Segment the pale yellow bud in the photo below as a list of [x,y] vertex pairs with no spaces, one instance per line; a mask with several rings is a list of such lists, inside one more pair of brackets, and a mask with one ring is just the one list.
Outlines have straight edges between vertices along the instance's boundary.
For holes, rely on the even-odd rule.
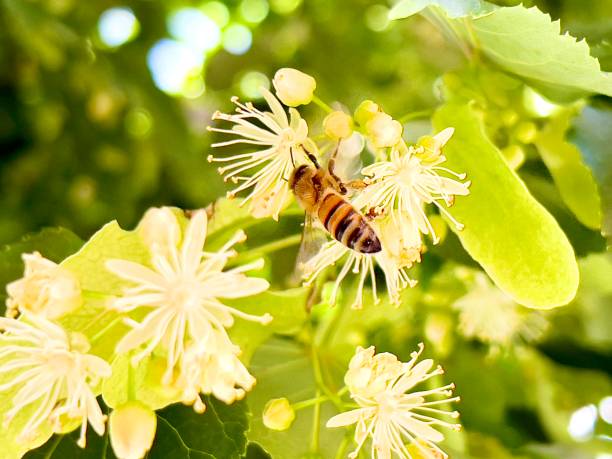
[[130,401],[111,412],[109,419],[109,432],[111,445],[116,456],[120,459],[142,459],[152,446],[156,431],[156,416],[154,412],[139,402],[134,401]]
[[353,120],[349,115],[341,111],[334,111],[327,116],[324,120],[323,123],[325,134],[332,139],[344,139],[350,137],[353,131]]
[[397,144],[401,139],[403,128],[400,123],[387,114],[382,112],[380,113],[376,113],[366,124],[366,131],[368,136],[376,148],[380,148],[391,147]]
[[354,118],[357,123],[361,126],[365,126],[366,124],[373,116],[381,111],[379,106],[374,102],[370,100],[363,100],[357,108],[354,113]]
[[16,315],[18,311],[27,311],[50,319],[54,319],[74,310],[80,306],[82,301],[80,284],[75,275],[70,271],[43,257],[37,252],[22,255],[25,264],[24,277],[8,284],[6,288],[9,297],[6,302],[9,315]]
[[273,79],[273,84],[278,98],[286,105],[292,107],[308,104],[312,101],[314,92],[316,87],[316,80],[311,76],[293,68],[282,68],[277,71]]
[[170,207],[162,207],[160,208],[150,208],[144,215],[138,225],[137,232],[149,248],[158,247],[162,248],[178,246],[181,238],[181,230],[176,216]]
[[262,415],[264,425],[271,430],[283,431],[289,428],[295,419],[295,412],[289,401],[285,398],[280,398],[276,399],[272,399],[267,402]]

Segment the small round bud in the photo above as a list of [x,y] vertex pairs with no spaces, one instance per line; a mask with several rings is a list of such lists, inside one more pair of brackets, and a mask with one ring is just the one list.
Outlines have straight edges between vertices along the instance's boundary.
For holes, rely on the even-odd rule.
[[536,125],[532,122],[527,121],[523,121],[517,125],[515,131],[515,135],[517,139],[521,142],[525,144],[529,144],[533,142],[537,135],[537,129]]
[[325,118],[323,122],[324,131],[327,136],[333,139],[344,139],[350,137],[353,131],[353,120],[349,115],[341,111],[334,111]]
[[130,401],[112,411],[109,418],[109,426],[110,442],[115,455],[120,459],[142,459],[152,446],[156,431],[156,417],[155,413],[140,402]]
[[289,68],[282,68],[277,71],[273,79],[273,84],[278,98],[286,105],[292,107],[308,104],[312,101],[314,92],[316,87],[316,80],[311,76],[295,69]]
[[283,431],[289,429],[295,418],[295,412],[289,402],[286,398],[278,398],[269,400],[266,405],[263,412],[263,422],[266,427],[272,430]]
[[400,123],[387,114],[382,112],[374,115],[366,124],[366,131],[368,136],[376,148],[380,148],[391,147],[397,144],[401,139],[403,128]]
[[519,145],[513,144],[502,149],[502,153],[506,160],[509,166],[513,169],[517,169],[525,160],[525,153],[523,149]]
[[358,106],[354,113],[354,118],[357,123],[361,126],[365,126],[366,124],[373,116],[381,111],[379,105],[370,100],[364,100]]
[[517,122],[519,118],[519,114],[515,111],[510,109],[506,109],[501,112],[501,113],[500,117],[503,125],[507,127],[513,126]]
[[138,225],[137,231],[147,247],[151,248],[155,246],[162,247],[174,247],[179,244],[181,237],[181,230],[175,214],[172,208],[168,207],[163,207],[159,208],[151,208],[147,210]]

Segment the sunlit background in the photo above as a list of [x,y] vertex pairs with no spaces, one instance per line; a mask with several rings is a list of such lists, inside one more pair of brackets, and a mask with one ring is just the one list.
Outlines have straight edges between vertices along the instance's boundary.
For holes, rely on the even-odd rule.
[[[261,0],[209,1],[1,0],[0,5],[0,243],[8,243],[45,226],[63,225],[85,238],[104,223],[115,218],[125,227],[133,226],[147,206],[163,204],[191,208],[202,207],[224,194],[226,187],[206,160],[212,139],[206,128],[215,109],[229,110],[231,95],[257,101],[260,87],[269,88],[275,69],[285,66],[297,67],[317,77],[319,95],[330,103],[340,99],[351,108],[365,98],[376,98],[394,117],[436,106],[439,75],[461,65],[461,56],[432,25],[420,18],[392,24],[387,20],[388,3],[370,0]],[[551,386],[550,393],[561,399],[550,402],[550,419],[524,418],[523,431],[491,425],[492,413],[463,413],[469,426],[512,448],[529,441],[543,443],[562,438],[574,445],[599,437],[612,441],[612,391],[597,400],[584,393],[578,406],[568,402],[574,396]],[[612,36],[612,5],[608,2],[547,1],[532,2],[559,19],[575,35],[597,43]],[[587,364],[573,362],[580,354],[551,351],[563,364],[611,372],[610,348],[603,345],[587,350]],[[548,116],[555,107],[534,92],[525,102],[536,116]],[[520,407],[504,415],[520,425],[524,413]],[[556,410],[571,410],[560,427],[555,422]],[[610,50],[600,56],[604,69],[612,70]],[[612,453],[593,453],[596,459],[612,459]],[[612,291],[602,300],[612,307]],[[414,125],[406,129],[427,130],[427,126]]]

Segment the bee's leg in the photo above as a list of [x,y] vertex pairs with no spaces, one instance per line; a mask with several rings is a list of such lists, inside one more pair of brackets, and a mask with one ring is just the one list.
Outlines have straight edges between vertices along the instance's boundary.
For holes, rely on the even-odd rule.
[[304,152],[309,159],[314,165],[317,169],[321,168],[319,163],[317,159],[313,153],[307,149],[305,144],[301,144],[301,147]]
[[383,208],[371,207],[373,208],[369,208],[367,212],[364,216],[369,220],[373,220],[377,217],[384,215],[384,210]]
[[366,188],[368,185],[364,180],[360,179],[355,179],[346,183],[346,187],[347,187],[354,190],[360,190]]
[[336,175],[334,171],[336,159],[339,149],[340,142],[339,140],[336,146],[330,157],[328,164],[328,171],[330,175],[334,178],[337,183],[339,191],[343,196],[348,193],[346,187],[340,178]]

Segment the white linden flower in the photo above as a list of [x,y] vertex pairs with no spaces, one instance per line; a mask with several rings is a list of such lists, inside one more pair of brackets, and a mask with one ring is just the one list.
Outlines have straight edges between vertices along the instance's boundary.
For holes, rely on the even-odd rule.
[[282,68],[276,72],[272,82],[278,97],[285,105],[292,107],[309,104],[312,100],[316,86],[316,80],[311,76],[296,69],[290,68]]
[[[424,457],[434,459],[438,457],[448,457],[436,444],[445,438],[435,427],[443,427],[458,430],[461,425],[444,421],[433,416],[445,415],[454,418],[458,417],[458,411],[450,412],[436,407],[452,402],[458,401],[460,397],[450,397],[454,388],[452,384],[437,388],[410,392],[416,385],[444,373],[440,365],[431,371],[434,362],[429,359],[416,363],[423,350],[423,345],[419,344],[419,351],[411,353],[411,360],[405,363],[400,361],[392,354],[387,353],[375,354],[374,346],[367,349],[359,347],[351,361],[345,379],[352,398],[357,404],[359,408],[336,415],[327,421],[327,427],[340,427],[356,424],[355,438],[357,449],[348,455],[355,459],[368,437],[371,438],[371,458],[376,459],[389,459],[394,455],[401,459],[413,459],[409,449],[416,449]],[[426,401],[429,396],[438,396],[435,400]]]
[[[527,311],[516,303],[510,296],[492,284],[492,283],[484,273],[478,272],[473,286],[467,294],[454,302],[453,307],[459,311],[459,328],[465,337],[478,339],[494,346],[508,347],[519,338],[529,341],[536,340],[542,336],[548,325],[547,320],[537,312]],[[494,347],[493,351],[499,350]]]
[[230,248],[235,244],[244,240],[246,236],[241,230],[217,252],[211,253],[203,251],[207,228],[207,216],[204,210],[195,211],[180,240],[180,234],[169,234],[178,229],[177,225],[164,223],[165,220],[177,219],[173,213],[159,208],[160,217],[150,218],[148,222],[159,222],[158,233],[169,233],[158,239],[167,243],[155,243],[150,247],[151,257],[151,267],[126,260],[113,259],[106,262],[107,269],[134,285],[125,289],[123,295],[113,300],[110,306],[122,312],[128,312],[141,307],[152,309],[140,323],[129,320],[129,324],[133,327],[117,344],[116,353],[123,353],[147,345],[133,356],[132,362],[136,363],[159,347],[167,356],[167,367],[164,377],[164,383],[171,383],[173,371],[190,343],[209,343],[213,333],[227,334],[225,329],[233,325],[234,316],[264,324],[272,319],[271,315],[253,316],[223,304],[219,299],[239,298],[259,293],[267,289],[269,285],[265,279],[248,277],[243,272],[263,267],[263,259],[224,271],[227,260],[237,253]]
[[[263,112],[254,107],[252,103],[241,104],[236,97],[231,100],[237,105],[236,114],[214,113],[213,118],[235,123],[232,129],[208,128],[208,130],[236,135],[235,139],[213,144],[213,148],[241,143],[254,146],[255,151],[226,157],[208,156],[209,161],[231,163],[218,169],[219,173],[224,175],[224,180],[230,180],[240,185],[227,194],[232,198],[239,192],[253,188],[242,203],[250,202],[250,212],[256,217],[272,217],[277,220],[280,212],[286,205],[291,195],[288,183],[289,178],[296,165],[305,162],[304,143],[310,151],[316,151],[316,147],[308,137],[308,126],[295,109],[290,109],[290,119],[279,102],[267,89],[260,88],[272,112]],[[247,171],[252,171],[247,175],[241,175]]]
[[7,306],[7,316],[15,316],[20,312],[28,312],[52,319],[59,317],[79,307],[82,302],[80,285],[78,279],[68,270],[45,258],[38,252],[22,255],[25,266],[24,276],[19,279],[8,284],[6,288],[8,293]]
[[87,423],[100,435],[104,434],[106,417],[101,411],[92,388],[96,387],[102,379],[111,376],[111,366],[101,358],[87,353],[89,345],[83,335],[75,334],[71,340],[63,329],[44,318],[24,312],[22,316],[23,320],[0,318],[0,327],[4,332],[0,337],[3,345],[0,349],[0,392],[15,390],[11,409],[7,411],[4,421],[4,427],[22,410],[35,408],[19,434],[19,438],[25,440],[36,433],[43,423],[50,422],[57,433],[61,430],[61,417],[81,418],[81,428],[78,443],[79,447],[85,447]]
[[[336,240],[332,240],[325,243],[318,253],[301,267],[307,284],[313,282],[323,270],[343,259],[343,265],[336,279],[331,295],[331,303],[335,301],[340,285],[349,272],[359,275],[356,294],[351,308],[360,309],[363,304],[363,290],[366,279],[370,277],[374,302],[379,303],[374,268],[376,262],[384,273],[387,291],[391,302],[398,305],[400,301],[400,293],[404,288],[413,286],[417,283],[409,277],[408,270],[414,262],[420,261],[420,243],[411,249],[407,249],[396,247],[397,230],[393,228],[389,218],[383,221],[370,223],[380,239],[382,250],[374,254],[363,254],[349,248]],[[395,252],[396,248],[404,252]]]
[[[366,180],[368,184],[359,197],[361,203],[377,203],[377,207],[390,215],[395,221],[397,227],[401,229],[401,237],[408,242],[416,237],[411,233],[416,229],[424,234],[431,234],[435,244],[439,240],[424,210],[424,205],[432,203],[460,229],[462,225],[454,219],[440,202],[444,202],[448,206],[452,205],[455,195],[468,195],[470,182],[463,182],[439,175],[440,171],[454,176],[461,180],[465,179],[465,174],[459,174],[439,165],[447,159],[441,153],[433,162],[423,161],[417,156],[424,147],[407,148],[401,143],[398,148],[394,148],[389,161],[377,162],[363,169],[362,173],[370,178]],[[434,139],[447,141],[453,131],[447,129],[434,136]]]
[[211,394],[218,399],[228,404],[241,399],[251,390],[256,381],[239,359],[240,348],[232,343],[226,333],[213,330],[206,339],[190,346],[181,360],[180,385],[183,391],[183,403],[192,404],[196,413],[205,411],[205,406],[198,393]]

